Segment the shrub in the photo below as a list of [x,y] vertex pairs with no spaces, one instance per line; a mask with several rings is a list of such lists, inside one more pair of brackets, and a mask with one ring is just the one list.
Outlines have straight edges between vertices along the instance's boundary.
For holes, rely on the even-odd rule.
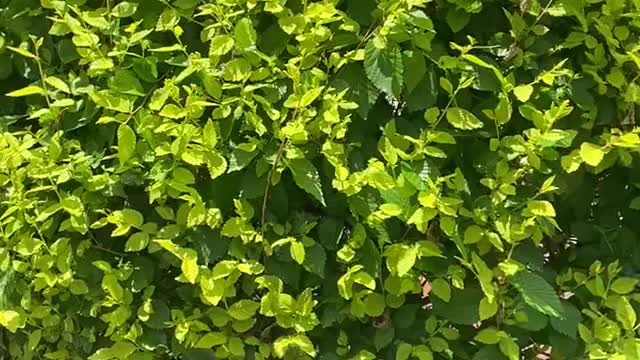
[[0,127],[0,318],[3,358],[36,359],[350,359],[640,359],[637,317],[639,307],[640,233],[640,139],[635,108],[640,99],[639,1],[615,0],[377,0],[172,0],[1,0],[1,6]]

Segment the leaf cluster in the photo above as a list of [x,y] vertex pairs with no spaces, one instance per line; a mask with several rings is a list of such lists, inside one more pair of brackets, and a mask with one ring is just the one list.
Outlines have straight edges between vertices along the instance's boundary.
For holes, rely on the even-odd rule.
[[640,263],[640,131],[636,106],[640,101],[640,2],[619,0],[45,0],[0,0],[0,145],[0,357],[16,359],[323,359],[439,359],[639,359]]

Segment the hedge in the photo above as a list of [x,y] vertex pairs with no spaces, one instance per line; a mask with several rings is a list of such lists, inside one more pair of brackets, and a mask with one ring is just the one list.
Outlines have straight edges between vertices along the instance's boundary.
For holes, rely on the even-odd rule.
[[0,0],[0,251],[0,357],[15,359],[358,359],[461,359],[480,360],[559,359],[639,360],[640,260],[640,131],[636,106],[640,101],[640,0]]

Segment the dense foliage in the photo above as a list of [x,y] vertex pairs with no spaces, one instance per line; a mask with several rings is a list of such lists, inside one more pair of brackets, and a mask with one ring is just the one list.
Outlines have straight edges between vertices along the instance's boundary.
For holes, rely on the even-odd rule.
[[0,0],[0,141],[0,357],[16,359],[344,359],[601,359],[640,360],[638,328],[640,252],[640,139],[635,108],[640,101],[640,0]]

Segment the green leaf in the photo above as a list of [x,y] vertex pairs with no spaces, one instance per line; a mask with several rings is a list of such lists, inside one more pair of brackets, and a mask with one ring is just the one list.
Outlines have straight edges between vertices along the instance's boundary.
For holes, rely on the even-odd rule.
[[94,91],[90,89],[89,94],[92,101],[94,101],[97,105],[106,109],[112,110],[123,113],[131,113],[133,105],[133,102],[130,97],[122,95],[118,95],[108,90]]
[[528,305],[524,305],[521,310],[515,313],[515,317],[518,322],[517,326],[523,329],[534,332],[539,331],[545,328],[549,322],[549,318],[544,314],[534,309]]
[[303,263],[305,259],[305,249],[303,244],[299,242],[292,242],[290,246],[290,254],[293,259],[299,264]]
[[499,98],[499,102],[494,111],[495,119],[498,125],[503,125],[509,122],[511,118],[513,109],[510,101],[507,96],[501,94]]
[[307,107],[320,96],[324,88],[325,87],[317,87],[311,89],[304,93],[296,105],[297,108],[303,108]]
[[97,360],[128,359],[130,355],[136,351],[137,347],[133,344],[129,342],[125,341],[115,342],[115,344],[109,348],[103,348],[95,352],[95,353],[88,357],[89,360]]
[[149,234],[145,232],[141,231],[134,234],[130,236],[125,245],[125,251],[130,252],[141,251],[146,248],[149,243]]
[[465,27],[466,27],[469,22],[471,17],[469,13],[461,9],[451,7],[447,12],[445,20],[447,24],[454,33],[461,31]]
[[445,280],[441,278],[437,278],[431,283],[432,287],[432,291],[435,296],[437,296],[446,302],[449,302],[451,298],[451,289],[449,283]]
[[633,308],[627,298],[623,296],[618,296],[615,300],[613,308],[616,314],[616,319],[621,323],[623,328],[627,330],[631,330],[635,327],[637,320],[637,316]]
[[479,350],[473,357],[472,360],[505,360],[506,358],[500,351],[498,346],[492,345],[486,345]]
[[70,94],[70,89],[66,83],[60,79],[56,77],[52,76],[48,76],[50,77],[45,78],[45,82],[50,85],[56,89],[65,93]]
[[628,277],[620,277],[613,281],[611,285],[611,289],[618,294],[623,295],[629,294],[635,290],[635,288],[640,281],[640,279]]
[[118,128],[117,132],[118,148],[118,159],[121,165],[125,164],[133,155],[135,153],[136,141],[136,136],[133,130],[129,126],[125,124],[121,124]]
[[223,156],[216,152],[212,152],[207,154],[206,160],[207,162],[207,167],[209,171],[211,179],[215,179],[226,172],[228,164],[226,160]]
[[176,51],[183,50],[183,46],[179,44],[172,44],[174,45],[160,47],[151,49],[148,50],[151,52],[160,52],[158,53],[171,52]]
[[178,119],[182,118],[186,116],[186,113],[183,109],[178,106],[174,104],[166,104],[162,109],[159,114],[160,116],[165,117],[172,119]]
[[301,33],[304,29],[306,24],[305,17],[301,15],[296,15],[292,16],[283,16],[278,19],[278,24],[283,31],[289,35],[295,33]]
[[475,115],[468,111],[461,108],[453,107],[446,110],[446,118],[449,123],[454,127],[458,129],[465,130],[472,130],[482,128],[484,125]]
[[555,217],[556,215],[555,209],[551,203],[547,201],[536,200],[532,200],[527,202],[527,208],[532,214],[536,216],[540,216]]
[[106,58],[100,58],[96,60],[95,60],[90,64],[89,71],[94,74],[96,73],[100,73],[102,71],[112,69],[114,66],[113,60]]
[[479,308],[479,312],[480,320],[484,320],[488,319],[492,317],[497,313],[498,307],[498,303],[497,301],[489,302],[489,300],[485,297],[480,301]]
[[553,328],[560,333],[570,337],[576,339],[578,329],[578,325],[581,320],[581,315],[579,310],[575,306],[570,303],[562,301],[562,310],[561,317],[551,317],[550,322]]
[[207,349],[212,348],[215,346],[224,345],[227,341],[227,337],[224,333],[220,332],[209,332],[202,336],[196,343],[194,347],[197,348]]
[[498,344],[500,341],[501,335],[500,331],[492,327],[480,330],[476,336],[475,334],[474,340],[484,344]]
[[382,204],[380,207],[380,211],[384,214],[390,217],[395,216],[397,216],[396,217],[401,215],[403,211],[402,207],[397,204],[391,203],[385,203],[387,204]]
[[0,325],[8,329],[11,333],[15,333],[18,328],[24,328],[26,320],[24,313],[11,310],[0,310]]
[[132,209],[127,208],[120,210],[120,214],[122,218],[122,223],[127,226],[131,226],[136,228],[140,228],[144,221],[143,215],[139,211]]
[[598,166],[604,157],[604,153],[601,147],[590,143],[585,142],[581,144],[579,153],[582,160],[588,164],[592,166]]
[[388,346],[392,342],[395,335],[395,331],[394,327],[388,327],[384,328],[380,328],[376,330],[373,341],[375,347],[377,351],[379,351]]
[[479,280],[481,287],[486,297],[489,302],[493,302],[495,298],[495,288],[492,281],[493,279],[493,272],[486,264],[474,251],[472,254],[472,261],[475,268],[476,268],[478,280]]
[[102,280],[102,287],[113,299],[117,301],[122,301],[124,292],[123,289],[119,283],[117,277],[113,274],[105,274]]
[[167,7],[162,12],[158,18],[156,24],[156,31],[174,31],[175,26],[177,26],[180,20],[180,17],[176,9]]
[[299,334],[291,336],[284,336],[277,339],[275,341],[273,344],[273,351],[277,358],[283,358],[287,352],[288,348],[296,348],[300,350],[310,356],[315,357],[316,354],[313,343],[311,341],[306,335],[302,334]]
[[243,18],[237,22],[234,29],[234,33],[235,45],[240,49],[245,49],[255,45],[257,37],[256,31],[253,27],[251,20],[248,18]]
[[249,62],[243,58],[237,58],[230,61],[226,64],[223,74],[223,78],[227,81],[238,82],[248,78],[251,72],[251,66]]
[[423,79],[427,69],[425,59],[421,52],[417,51],[408,51],[404,52],[403,61],[403,68],[408,70],[404,72],[403,77],[403,81],[405,85],[405,89],[406,93],[411,93],[418,85],[422,79]]
[[86,284],[83,280],[75,279],[74,279],[69,286],[69,291],[74,295],[81,295],[86,294],[90,291],[89,290]]
[[222,35],[215,35],[211,41],[210,48],[210,54],[216,56],[222,56],[226,54],[233,49],[235,42],[234,38],[228,35],[220,34]]
[[296,185],[311,195],[324,206],[326,206],[318,172],[314,165],[308,160],[305,158],[300,159],[294,159],[287,161],[287,165],[293,176]]
[[500,340],[499,347],[502,353],[507,356],[509,360],[520,360],[520,349],[516,341],[509,337],[504,337]]
[[254,301],[250,300],[239,300],[231,305],[229,308],[228,313],[231,317],[237,320],[245,320],[249,319],[254,316],[254,315],[260,306],[260,304]]
[[64,210],[73,216],[82,216],[84,212],[84,207],[81,199],[76,196],[72,195],[61,199],[60,204]]
[[305,255],[305,264],[308,268],[310,272],[322,278],[326,277],[325,276],[325,270],[327,259],[326,251],[320,244],[316,242]]
[[433,124],[437,121],[440,114],[440,110],[436,107],[432,107],[432,108],[427,109],[424,114],[424,118],[429,124]]
[[472,244],[476,243],[482,239],[484,235],[484,230],[480,227],[476,225],[471,225],[465,230],[464,235],[464,243],[467,244]]
[[123,18],[132,16],[136,12],[138,5],[137,3],[129,2],[125,1],[119,3],[115,6],[112,8],[111,13],[113,16]]
[[[431,350],[425,345],[424,344],[420,344],[413,347],[413,356],[418,358],[418,360],[433,360],[433,354]],[[445,330],[447,329],[442,329]]]
[[381,294],[375,293],[371,293],[364,298],[365,313],[372,317],[376,317],[381,316],[384,312],[386,306],[385,297]]
[[531,96],[533,92],[533,86],[529,85],[518,85],[520,86],[516,86],[513,90],[514,94],[519,101],[523,102],[527,102]]
[[387,258],[386,263],[391,273],[400,277],[405,275],[414,267],[418,254],[418,248],[414,246],[395,244],[386,248],[384,254]]
[[222,86],[215,76],[207,72],[202,72],[202,79],[205,90],[209,95],[215,99],[219,99],[222,95]]
[[38,345],[39,344],[42,337],[42,330],[38,329],[30,333],[28,339],[28,347],[31,351],[35,350]]
[[398,345],[396,352],[395,360],[408,360],[411,355],[413,351],[413,347],[409,344],[403,342]]
[[484,295],[481,289],[476,286],[471,286],[467,285],[464,289],[452,289],[452,294],[451,299],[448,303],[435,296],[431,298],[433,305],[433,310],[434,314],[455,324],[471,325],[479,321],[479,304]]
[[8,49],[16,53],[28,58],[34,59],[38,59],[38,57],[27,50],[26,50],[22,48],[18,48],[10,46],[7,46]]
[[433,351],[438,352],[444,352],[449,349],[449,345],[448,345],[447,341],[440,337],[436,336],[432,337],[431,336],[428,340],[429,345]]
[[197,263],[197,254],[194,250],[190,249],[185,249],[183,254],[182,259],[181,269],[183,274],[188,282],[192,284],[196,282],[197,277],[199,273],[199,267]]
[[11,97],[21,97],[38,94],[42,95],[45,93],[43,89],[41,87],[32,85],[7,93],[6,96]]
[[541,277],[529,271],[521,271],[512,278],[512,283],[521,294],[527,304],[544,314],[556,317],[560,317],[563,310],[559,298],[551,286]]
[[375,40],[370,40],[365,47],[365,54],[364,65],[367,76],[372,83],[380,90],[392,97],[399,98],[402,90],[403,82],[403,63],[401,53],[399,47],[392,43],[387,44],[384,48],[378,48],[375,44]]
[[143,88],[140,82],[136,77],[134,72],[127,70],[118,70],[113,77],[109,79],[109,87],[113,90],[118,93],[137,96],[145,96]]

